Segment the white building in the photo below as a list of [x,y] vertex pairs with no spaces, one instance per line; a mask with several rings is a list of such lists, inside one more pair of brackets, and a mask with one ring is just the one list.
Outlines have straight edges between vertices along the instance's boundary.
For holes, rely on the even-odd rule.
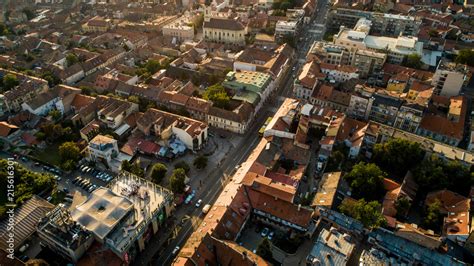
[[98,135],[89,142],[88,146],[89,160],[94,161],[102,161],[110,164],[113,159],[118,156],[119,152],[117,142],[118,141],[114,139],[106,136]]
[[194,28],[188,16],[183,16],[175,20],[164,26],[163,25],[162,31],[164,36],[168,36],[176,38],[178,41],[182,42],[188,40],[193,40],[194,38]]
[[462,87],[468,80],[468,76],[467,75],[469,72],[466,65],[460,65],[453,63],[446,62],[443,60],[441,60],[438,65],[437,69],[434,74],[432,80],[432,84],[435,88],[434,93],[438,95],[451,97],[459,95]]
[[323,63],[320,64],[322,74],[323,73],[326,74],[326,78],[331,81],[340,82],[345,82],[351,79],[358,79],[359,77],[358,69],[356,67],[345,65],[335,65]]

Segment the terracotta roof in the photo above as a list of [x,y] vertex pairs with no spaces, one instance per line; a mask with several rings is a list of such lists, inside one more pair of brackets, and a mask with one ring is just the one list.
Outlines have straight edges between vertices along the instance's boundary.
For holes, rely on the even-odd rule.
[[253,173],[249,171],[243,180],[243,184],[250,187],[255,190],[277,198],[292,203],[297,189],[293,186],[278,182],[271,178]]
[[19,129],[17,126],[7,123],[9,122],[4,121],[0,121],[0,137],[7,137],[11,134]]
[[321,78],[325,78],[325,74],[321,73],[321,69],[319,64],[314,61],[311,61],[306,63],[303,67],[301,72],[298,77],[300,84],[307,88],[311,88],[311,89],[316,85],[317,81],[317,79]]
[[405,67],[398,65],[386,63],[383,67],[383,72],[386,74],[390,74],[395,75],[399,73],[405,73],[412,77],[412,78],[417,79],[424,81],[432,79],[434,73],[432,72],[421,70]]
[[448,235],[469,235],[469,224],[470,216],[469,212],[470,208],[470,199],[463,196],[454,192],[445,189],[438,191],[432,192],[428,194],[425,201],[425,205],[429,205],[438,200],[441,204],[440,212],[447,216],[444,221],[443,232]]

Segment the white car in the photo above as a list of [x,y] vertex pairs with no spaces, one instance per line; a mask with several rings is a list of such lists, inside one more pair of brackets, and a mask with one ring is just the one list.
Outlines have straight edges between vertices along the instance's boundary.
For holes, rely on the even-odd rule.
[[174,256],[178,254],[180,248],[181,247],[177,246],[173,249],[172,253]]
[[196,202],[195,206],[196,208],[200,207],[202,203],[202,199],[200,199]]

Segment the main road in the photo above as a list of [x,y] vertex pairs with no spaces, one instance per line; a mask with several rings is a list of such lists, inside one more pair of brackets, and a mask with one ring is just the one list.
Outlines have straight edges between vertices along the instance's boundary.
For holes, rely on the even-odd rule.
[[[304,62],[306,54],[314,41],[322,39],[324,32],[324,22],[327,10],[327,0],[322,1],[318,1],[316,17],[314,21],[304,27],[303,31],[305,38],[297,44],[296,60],[293,61],[276,94],[277,98],[264,106],[262,111],[257,114],[252,125],[242,137],[241,141],[231,153],[231,156],[227,156],[222,162],[219,168],[208,177],[208,182],[201,188],[201,194],[197,197],[203,200],[202,207],[206,204],[213,204],[222,190],[229,178],[233,173],[235,168],[243,162],[257,145],[260,138],[257,133],[260,128],[268,116],[272,116],[280,105],[284,97],[292,97],[292,86],[294,79]],[[174,259],[173,250],[177,247],[181,248],[192,233],[202,222],[201,209],[191,205],[179,207],[174,214],[175,222],[172,226],[165,231],[163,237],[156,239],[137,259],[133,264],[136,265],[170,265]],[[166,238],[170,234],[171,238]]]

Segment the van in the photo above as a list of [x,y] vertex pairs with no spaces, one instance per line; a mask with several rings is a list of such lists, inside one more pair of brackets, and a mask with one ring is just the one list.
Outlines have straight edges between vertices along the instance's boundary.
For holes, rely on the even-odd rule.
[[203,207],[202,212],[203,214],[207,214],[209,211],[211,207],[211,205],[209,204],[207,204]]

